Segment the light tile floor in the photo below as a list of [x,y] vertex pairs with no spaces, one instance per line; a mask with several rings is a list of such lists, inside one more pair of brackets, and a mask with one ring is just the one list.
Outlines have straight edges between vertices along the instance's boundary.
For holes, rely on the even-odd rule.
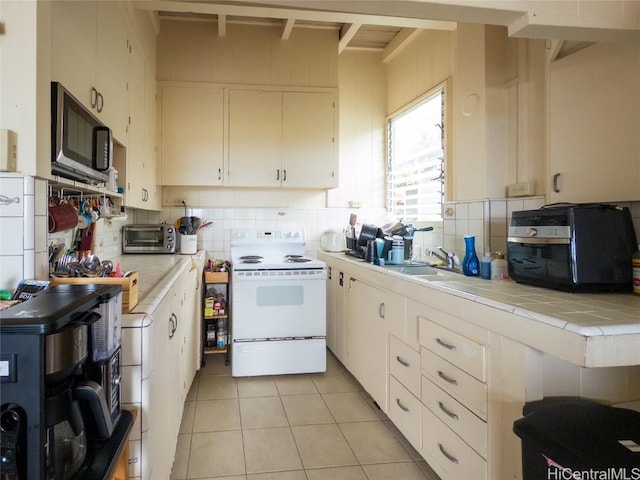
[[206,356],[206,365],[197,373],[185,405],[171,479],[274,480],[437,480],[436,475],[336,358],[328,351],[326,373],[313,374],[233,378],[221,355]]

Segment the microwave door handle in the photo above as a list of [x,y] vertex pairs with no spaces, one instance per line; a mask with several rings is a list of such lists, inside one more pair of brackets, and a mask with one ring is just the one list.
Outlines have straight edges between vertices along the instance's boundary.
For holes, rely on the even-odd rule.
[[[107,171],[111,166],[111,162],[113,145],[113,141],[111,135],[111,131],[108,127],[99,125],[94,127],[93,132],[93,162],[96,170],[101,171]],[[106,154],[106,161],[98,164],[100,160],[105,158]],[[105,145],[105,147],[100,147],[101,145]]]

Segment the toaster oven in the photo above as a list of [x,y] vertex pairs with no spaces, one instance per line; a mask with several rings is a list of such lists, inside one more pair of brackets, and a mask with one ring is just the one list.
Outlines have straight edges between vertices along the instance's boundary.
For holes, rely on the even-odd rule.
[[632,219],[628,208],[601,204],[552,204],[536,210],[518,211],[513,213],[508,232],[508,267],[510,277],[517,282],[573,292],[592,291],[632,291],[632,257],[638,246]]
[[170,254],[176,252],[177,233],[174,225],[164,224],[135,224],[123,226],[122,243],[122,247],[123,253],[155,253]]

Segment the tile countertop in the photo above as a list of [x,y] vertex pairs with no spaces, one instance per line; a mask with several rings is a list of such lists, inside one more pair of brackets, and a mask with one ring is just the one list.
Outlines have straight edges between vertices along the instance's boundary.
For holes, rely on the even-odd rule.
[[[361,268],[367,268],[369,273],[379,272],[449,294],[541,324],[581,336],[585,345],[584,361],[579,362],[584,366],[599,366],[632,365],[640,364],[640,301],[640,297],[631,293],[570,293],[520,284],[510,280],[485,280],[478,277],[467,277],[458,273],[439,271],[436,279],[418,278],[366,263],[361,260],[341,254],[319,252],[319,258],[343,260]],[[600,360],[589,359],[589,342],[596,342],[603,348],[616,349],[615,355],[599,354]],[[620,349],[629,349],[628,355]]]
[[124,254],[112,259],[114,265],[119,262],[123,271],[139,271],[139,282],[138,286],[139,298],[138,303],[131,313],[123,315],[123,327],[130,327],[143,326],[148,320],[145,316],[152,314],[168,291],[185,268],[190,268],[196,260],[204,261],[207,251],[201,250],[193,255],[169,254]]

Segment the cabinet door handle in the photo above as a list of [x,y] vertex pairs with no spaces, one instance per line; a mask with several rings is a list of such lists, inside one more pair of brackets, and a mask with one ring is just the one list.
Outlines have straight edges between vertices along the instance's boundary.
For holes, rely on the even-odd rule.
[[453,351],[457,350],[457,347],[454,345],[448,343],[439,338],[436,338],[436,343],[437,343],[441,346],[449,350]]
[[399,398],[396,398],[396,402],[399,408],[404,411],[407,412],[411,411],[409,409],[403,405],[402,404]]
[[280,178],[280,169],[277,169],[276,181],[277,179],[279,182]]
[[287,172],[285,168],[283,171],[283,181],[286,181],[287,179]]
[[385,304],[383,301],[380,305],[379,310],[379,315],[381,318],[385,318]]
[[441,410],[448,416],[454,420],[459,420],[459,419],[458,415],[447,409],[441,401],[438,401],[438,405]]
[[172,314],[169,318],[169,338],[172,339],[175,333],[175,326],[173,318],[174,315]]
[[440,451],[451,463],[458,464],[459,460],[449,453],[446,450],[441,443],[437,443]]
[[104,100],[102,95],[99,91],[97,94],[96,109],[98,113],[102,112],[104,104]]
[[560,190],[558,182],[560,175],[560,173],[557,173],[553,175],[553,191],[559,194]]
[[401,364],[401,365],[405,367],[409,367],[410,365],[410,363],[403,360],[400,356],[396,356],[396,358],[397,362]]
[[448,376],[441,371],[440,370],[437,372],[439,377],[448,383],[453,384],[451,385],[456,385],[458,384],[457,380],[454,379]]
[[344,274],[345,273],[341,272],[339,274],[339,284],[342,288],[344,285]]
[[332,279],[332,267],[328,266],[327,269],[327,279],[330,280]]
[[95,108],[97,104],[97,99],[98,93],[95,87],[91,87],[90,94],[90,100],[91,108]]
[[218,180],[221,180],[222,178],[222,172],[221,168],[218,168]]

